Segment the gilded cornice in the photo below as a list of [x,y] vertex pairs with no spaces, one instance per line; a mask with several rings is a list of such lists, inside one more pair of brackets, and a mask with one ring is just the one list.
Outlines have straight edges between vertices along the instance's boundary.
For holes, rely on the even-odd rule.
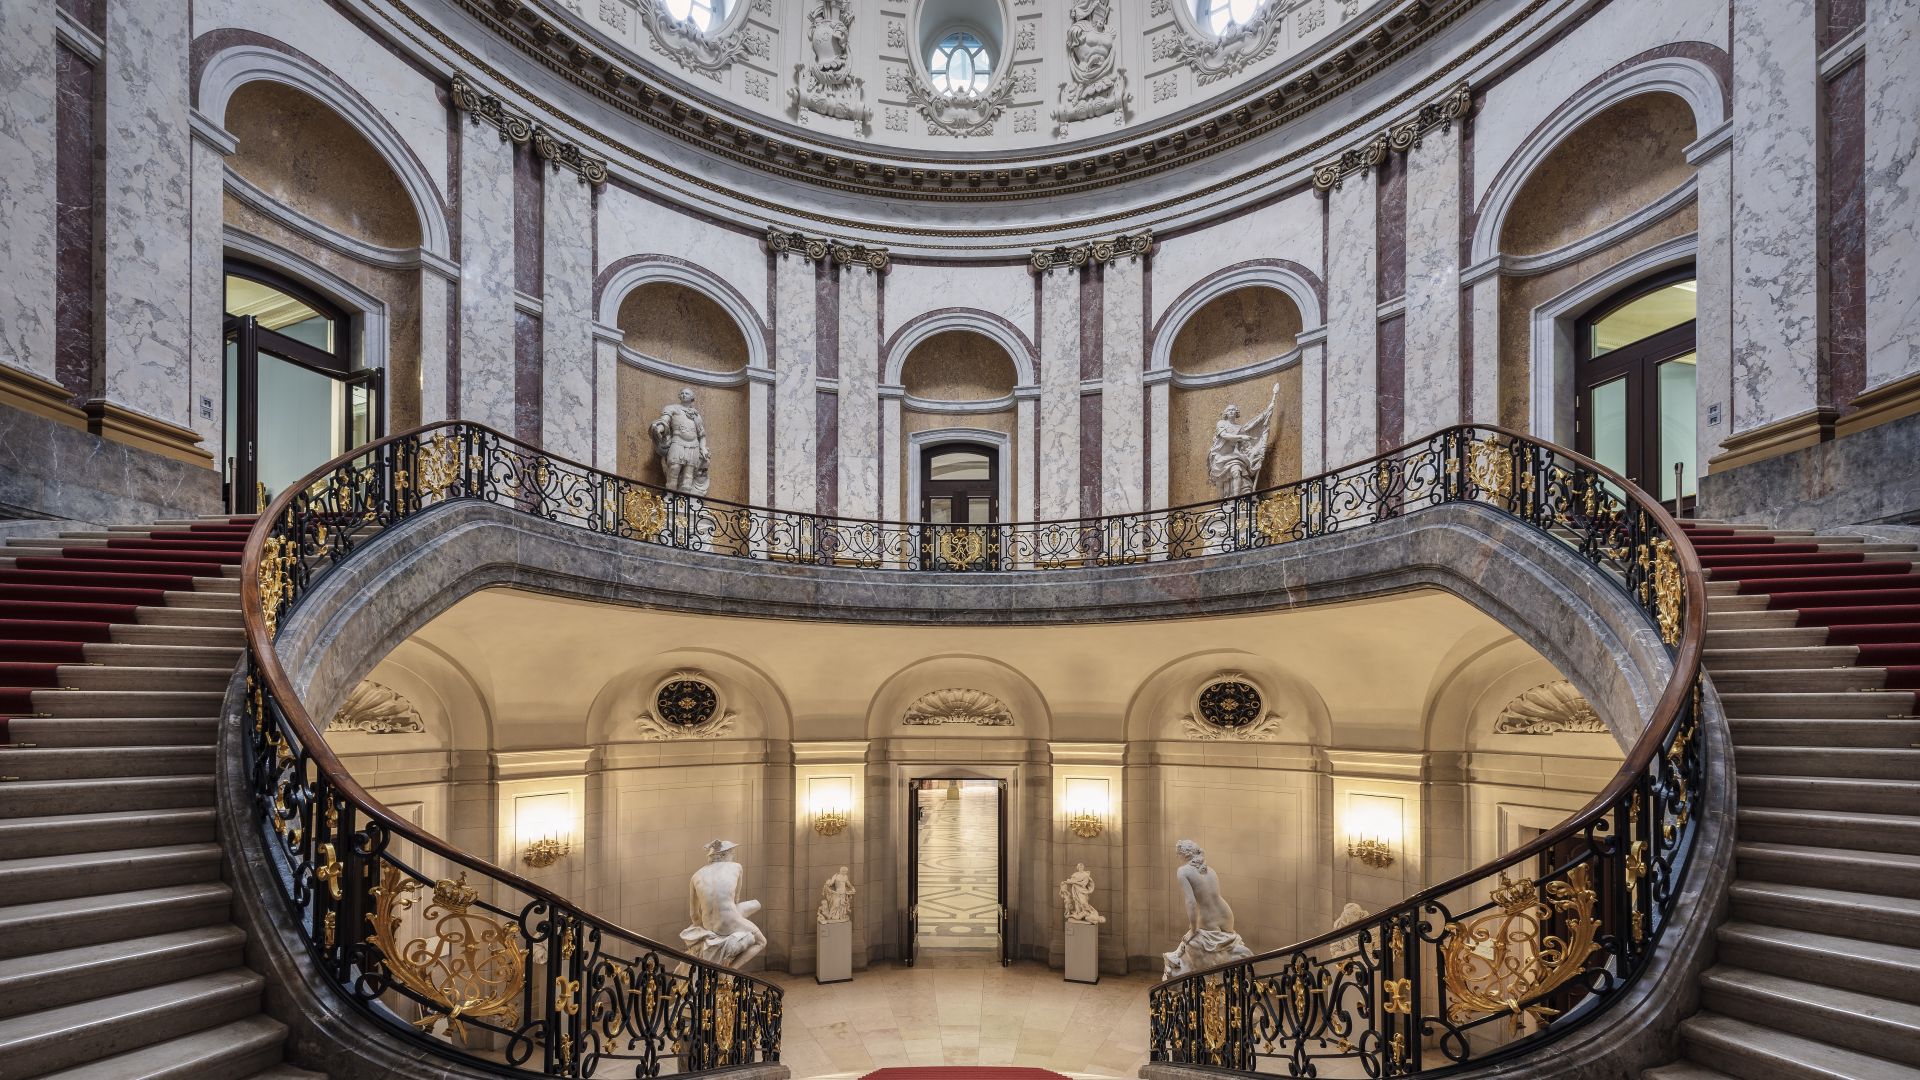
[[1449,130],[1454,122],[1466,116],[1471,107],[1471,91],[1467,84],[1461,83],[1441,97],[1422,105],[1410,116],[1377,131],[1370,137],[1313,167],[1313,185],[1321,193],[1340,187],[1347,177],[1357,173],[1364,174],[1385,162],[1389,152],[1406,153],[1419,146],[1424,136],[1434,129]]
[[777,255],[797,255],[811,262],[831,261],[837,266],[861,266],[873,272],[883,273],[890,268],[890,255],[886,248],[844,243],[822,238],[810,237],[796,231],[771,228],[764,239],[768,250]]
[[[1075,145],[1073,159],[1055,160],[1049,147],[1032,152],[1049,160],[1030,162],[1007,157],[979,168],[954,168],[946,158],[870,157],[858,146],[805,145],[762,131],[766,118],[737,111],[722,102],[689,95],[609,54],[599,41],[525,0],[449,0],[487,28],[573,85],[655,129],[728,159],[778,176],[852,193],[940,201],[1007,201],[1095,191],[1193,163],[1267,133],[1336,98],[1408,54],[1484,0],[1409,0],[1378,19],[1351,27],[1318,51],[1246,88],[1207,115],[1170,118],[1111,139]],[[446,45],[452,41],[399,0],[391,5]],[[1542,7],[1546,0],[1534,0],[1504,29]]]
[[1152,251],[1153,239],[1150,229],[1135,233],[1124,234],[1108,239],[1032,250],[1029,262],[1030,272],[1043,273],[1055,269],[1079,268],[1090,263],[1112,263],[1124,258],[1143,258]]
[[609,178],[606,161],[586,155],[579,145],[559,139],[550,129],[506,107],[499,97],[481,92],[462,75],[456,74],[451,81],[450,94],[456,107],[477,121],[484,120],[499,129],[501,139],[519,145],[530,145],[536,155],[558,167],[564,167],[576,173],[582,182],[597,186],[605,184]]

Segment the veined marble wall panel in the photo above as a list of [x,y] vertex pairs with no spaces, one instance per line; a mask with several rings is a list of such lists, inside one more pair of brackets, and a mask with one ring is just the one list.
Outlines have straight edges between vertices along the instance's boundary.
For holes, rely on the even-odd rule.
[[1144,387],[1145,346],[1143,322],[1144,296],[1144,260],[1124,257],[1105,266],[1102,311],[1102,416],[1101,477],[1103,514],[1129,513],[1145,509]]
[[444,197],[449,188],[447,141],[448,115],[434,82],[386,50],[370,42],[365,32],[331,6],[298,0],[191,0],[195,36],[223,27],[243,28],[294,46],[368,101],[384,117],[413,152]]
[[1325,404],[1326,349],[1323,338],[1317,342],[1303,346],[1301,366],[1300,449],[1300,470],[1303,477],[1314,476],[1326,470]]
[[[889,273],[886,288],[886,332],[888,336],[912,320],[931,311],[953,308],[968,308],[987,312],[1005,319],[1031,339],[1034,326],[1034,278],[1024,262],[982,266],[896,264]],[[842,376],[852,355],[843,344]]]
[[1464,298],[1459,286],[1460,234],[1460,140],[1458,126],[1450,130],[1429,132],[1420,145],[1409,151],[1407,163],[1405,262],[1404,432],[1409,439],[1460,422],[1460,308]]
[[1080,421],[1081,273],[1070,269],[1053,269],[1041,274],[1041,341],[1038,472],[1036,509],[1041,519],[1076,518],[1081,513],[1080,470],[1081,425]]
[[[223,455],[225,374],[224,337],[224,185],[225,155],[206,141],[195,137],[191,143],[192,194],[191,345],[195,400],[190,403],[190,426],[203,436],[203,446],[215,455],[216,467],[225,468]],[[199,398],[210,398],[213,407],[203,410]]]
[[592,188],[562,170],[549,173],[544,186],[542,433],[543,446],[550,452],[582,462],[591,460],[594,450],[596,379],[593,330]]
[[1468,300],[1472,310],[1471,335],[1472,373],[1468,396],[1468,414],[1463,420],[1478,424],[1498,424],[1500,420],[1500,306],[1501,280],[1499,275],[1492,275],[1478,281],[1472,286]]
[[4,206],[8,225],[0,231],[0,361],[50,379],[54,377],[56,119],[55,4],[25,2],[0,5],[0,206]]
[[190,421],[193,394],[188,290],[191,279],[192,225],[187,53],[190,18],[182,5],[113,0],[108,4],[105,50],[104,213],[105,398],[150,416],[185,427]]
[[[1655,47],[1683,41],[1705,42],[1722,48],[1728,39],[1728,3],[1673,3],[1666,0],[1614,0],[1597,9],[1571,33],[1486,90],[1484,101],[1474,120],[1471,205],[1477,205],[1521,142],[1550,114],[1584,86],[1625,59]],[[1777,0],[1738,0],[1742,8],[1753,2],[1769,6]],[[1804,8],[1806,0],[1781,0]],[[1804,43],[1811,48],[1810,31]],[[1807,73],[1809,92],[1813,74]]]
[[817,502],[816,419],[817,324],[816,263],[792,253],[775,258],[775,380],[773,402],[773,458],[772,505],[781,510],[812,512]]
[[[449,419],[448,399],[448,376],[453,359],[449,354],[449,318],[457,303],[457,284],[434,272],[422,269],[417,275],[420,304],[419,348],[420,364],[418,384],[419,404],[417,419],[420,424]],[[400,430],[399,415],[390,405],[390,431]]]
[[592,464],[603,471],[618,471],[620,397],[618,392],[620,363],[617,342],[596,334],[594,345],[595,382],[597,389],[595,401],[595,434]]
[[1377,451],[1376,378],[1377,338],[1376,214],[1377,186],[1373,175],[1350,176],[1342,186],[1328,193],[1327,291],[1328,305],[1325,406],[1326,468],[1336,468],[1371,456]]
[[738,290],[764,322],[767,316],[767,257],[762,237],[729,228],[642,197],[613,183],[600,192],[598,214],[600,270],[628,255],[657,254],[682,259],[715,274]]
[[1920,189],[1920,0],[1866,0],[1866,115],[1867,386],[1874,387],[1920,370],[1920,203],[1915,189]]
[[879,517],[882,512],[880,497],[880,403],[878,397],[878,311],[879,275],[865,268],[850,266],[839,269],[839,373],[837,454],[838,482],[838,514],[847,517]]
[[1698,164],[1696,175],[1697,252],[1696,257],[1696,378],[1698,410],[1696,422],[1696,465],[1703,470],[1719,450],[1721,441],[1729,434],[1728,417],[1732,356],[1732,258],[1730,219],[1732,196],[1732,154],[1724,150]]
[[1820,311],[1819,112],[1815,0],[1747,0],[1739,5],[1733,28],[1734,101],[1733,144],[1734,172],[1743,179],[1734,188],[1732,231],[1734,254],[1731,434],[1747,431],[1812,410],[1818,404]]
[[1319,201],[1312,191],[1304,189],[1296,195],[1214,225],[1156,240],[1153,256],[1153,316],[1156,326],[1172,304],[1196,283],[1221,270],[1248,261],[1281,258],[1318,270],[1321,264],[1323,215]]
[[460,416],[511,433],[515,416],[514,287],[514,239],[513,144],[504,141],[494,127],[477,121],[462,124],[460,204],[462,250],[460,289]]

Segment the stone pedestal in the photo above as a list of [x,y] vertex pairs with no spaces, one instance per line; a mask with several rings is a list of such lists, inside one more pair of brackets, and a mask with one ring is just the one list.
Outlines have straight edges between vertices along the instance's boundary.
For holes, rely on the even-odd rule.
[[852,938],[850,921],[816,923],[817,930],[816,945],[816,981],[821,984],[852,980]]
[[1067,920],[1065,924],[1065,981],[1088,983],[1097,983],[1099,978],[1098,953],[1099,927],[1095,924]]

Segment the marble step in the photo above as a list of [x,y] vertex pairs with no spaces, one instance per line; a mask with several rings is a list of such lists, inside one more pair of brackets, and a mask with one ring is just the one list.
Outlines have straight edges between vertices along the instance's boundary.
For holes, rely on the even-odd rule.
[[1736,880],[1730,887],[1731,918],[1740,921],[1823,934],[1844,926],[1850,934],[1895,945],[1920,947],[1920,900],[1784,883]]
[[74,747],[144,747],[213,744],[217,733],[218,720],[210,717],[116,718],[55,718],[26,717],[9,720],[9,737],[16,746],[43,748]]
[[241,966],[246,934],[232,923],[213,925],[0,960],[0,1019]]
[[1882,719],[1792,719],[1763,717],[1730,720],[1729,727],[1736,748],[1755,747],[1875,747],[1893,749],[1908,749],[1920,744],[1920,718]]
[[240,647],[95,643],[84,645],[84,656],[88,663],[116,666],[165,668],[170,667],[219,668],[231,672],[237,664],[243,651]]
[[121,690],[223,692],[233,673],[233,665],[198,667],[184,665],[152,667],[84,664],[60,666],[57,673],[60,687],[81,690]]
[[1708,625],[1704,643],[1706,650],[1748,649],[1753,648],[1795,648],[1824,646],[1828,633],[1827,627],[1798,627],[1762,629],[1735,629],[1718,627],[1716,619]]
[[[8,1062],[9,1080],[36,1077],[146,1048],[164,1042],[229,1024],[257,1015],[264,979],[246,969],[229,969],[106,997],[0,1020],[0,1061]],[[250,1072],[271,1064],[271,1059],[252,1064]]]
[[[206,579],[227,579],[238,585],[242,569],[239,564],[217,563],[204,563],[204,569],[197,567],[192,574],[196,593],[202,589],[201,582]],[[17,569],[17,558],[36,558],[45,557],[45,552],[19,551],[0,548],[0,569]],[[74,573],[84,573],[87,568],[77,568]],[[209,587],[208,592],[225,591]],[[91,560],[73,560],[78,562]]]
[[1707,624],[1712,631],[1795,628],[1799,617],[1798,612],[1790,610],[1752,610],[1748,611],[1712,611]]
[[1740,775],[1738,779],[1738,798],[1742,806],[1782,807],[1875,813],[1905,813],[1920,805],[1920,782],[1829,777]]
[[1716,680],[1721,673],[1747,670],[1808,669],[1852,666],[1859,653],[1858,647],[1851,645],[1784,648],[1708,649],[1703,654],[1703,663]]
[[163,593],[167,606],[207,610],[240,611],[241,601],[236,581],[233,591],[195,590],[186,592],[169,590]]
[[181,885],[34,902],[0,908],[0,957],[10,957],[113,941],[125,937],[131,925],[140,932],[152,934],[229,922],[231,915],[232,890],[224,882],[213,880]]
[[37,690],[31,695],[34,711],[52,717],[112,717],[143,716],[210,717],[218,715],[225,694],[219,691]]
[[1743,806],[1737,812],[1738,837],[1744,842],[1896,854],[1920,855],[1920,816],[1891,814],[1853,813]]
[[1826,746],[1754,746],[1741,744],[1734,749],[1737,772],[1764,775],[1790,775],[1920,781],[1920,749]]
[[245,1080],[256,1077],[272,1080],[304,1080],[315,1077],[325,1080],[325,1076],[279,1065],[288,1035],[285,1027],[265,1014],[261,1014],[46,1076],[45,1080]]
[[51,816],[0,818],[0,851],[12,858],[31,858],[138,847],[151,847],[211,843],[217,840],[216,810],[208,806],[94,813],[80,813]]
[[210,775],[8,782],[0,787],[0,817],[20,817],[97,812],[204,806],[214,803],[214,776]]
[[209,744],[196,746],[126,747],[104,747],[0,749],[0,775],[18,776],[22,781],[143,776],[189,776],[213,773],[215,747]]
[[247,1080],[328,1080],[326,1074],[313,1072],[282,1064],[251,1075]]
[[1845,1047],[1851,1051],[1910,1065],[1920,1065],[1920,1005],[1901,1003],[1833,987],[1808,983],[1770,973],[1718,966],[1701,974],[1701,1008],[1804,1038]]
[[1920,949],[1876,941],[1740,922],[1727,922],[1717,929],[1718,963],[1769,972],[1786,977],[1920,1005]]
[[216,842],[140,848],[128,848],[50,856],[0,860],[0,905],[18,905],[30,902],[155,888],[219,879],[222,849]]
[[244,629],[237,625],[229,627],[199,626],[174,626],[117,624],[109,629],[110,642],[120,644],[213,647],[239,649],[245,646]]
[[1735,847],[1736,875],[1743,880],[1773,881],[1920,899],[1920,855],[1746,841],[1744,837]]
[[1909,691],[1881,691],[1838,693],[1722,693],[1721,699],[1728,718],[1762,717],[1793,718],[1881,718],[1914,716],[1915,694]]
[[1679,1033],[1688,1060],[1743,1080],[1920,1080],[1920,1074],[1887,1060],[1710,1012],[1702,1012],[1682,1022]]
[[1710,594],[1708,600],[1708,610],[1711,616],[1734,612],[1768,611],[1769,597],[1763,594]]
[[1866,690],[1881,690],[1888,675],[1884,667],[1821,667],[1807,668],[1783,667],[1770,670],[1749,670],[1727,669],[1712,671],[1714,685],[1723,693],[1841,693]]
[[136,608],[136,624],[147,626],[214,627],[240,627],[242,623],[242,614],[237,603],[227,607],[164,607],[142,606]]
[[1664,1066],[1643,1071],[1640,1075],[1645,1080],[1735,1080],[1727,1075],[1686,1060],[1682,1060]]

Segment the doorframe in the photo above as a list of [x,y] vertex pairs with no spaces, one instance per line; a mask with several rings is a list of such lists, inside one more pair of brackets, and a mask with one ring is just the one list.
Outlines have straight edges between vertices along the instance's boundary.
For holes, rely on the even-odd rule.
[[[1026,838],[1022,815],[1027,811],[1022,798],[1022,769],[1034,767],[1035,762],[1001,765],[943,762],[918,762],[898,764],[890,787],[895,797],[892,814],[895,829],[909,818],[911,787],[914,780],[993,780],[1006,784],[1006,823],[1002,838],[1006,857],[1001,869],[1005,875],[1008,935],[1018,947],[1023,897],[1022,878]],[[909,875],[914,869],[907,860],[909,837],[900,834],[889,839],[892,857],[898,859],[895,878],[897,925],[904,928],[908,923],[910,894]],[[1008,943],[1004,939],[998,956],[1004,965]],[[906,956],[909,943],[902,940],[900,956]],[[1049,839],[1043,830],[1038,839],[1043,843]]]
[[1006,433],[987,429],[960,427],[948,427],[910,433],[908,437],[908,463],[909,486],[905,517],[917,523],[921,502],[923,462],[926,453],[947,444],[958,443],[978,444],[989,448],[994,455],[997,480],[997,496],[1001,520],[1012,521],[1010,453],[1012,438]]
[[[345,312],[352,331],[355,351],[348,356],[351,369],[388,367],[390,308],[386,302],[298,254],[230,226],[225,227],[222,263],[222,309],[224,315],[224,279],[226,262],[235,260],[278,273],[325,297]],[[382,415],[382,425],[389,428],[390,415]],[[383,401],[383,414],[389,407]]]

